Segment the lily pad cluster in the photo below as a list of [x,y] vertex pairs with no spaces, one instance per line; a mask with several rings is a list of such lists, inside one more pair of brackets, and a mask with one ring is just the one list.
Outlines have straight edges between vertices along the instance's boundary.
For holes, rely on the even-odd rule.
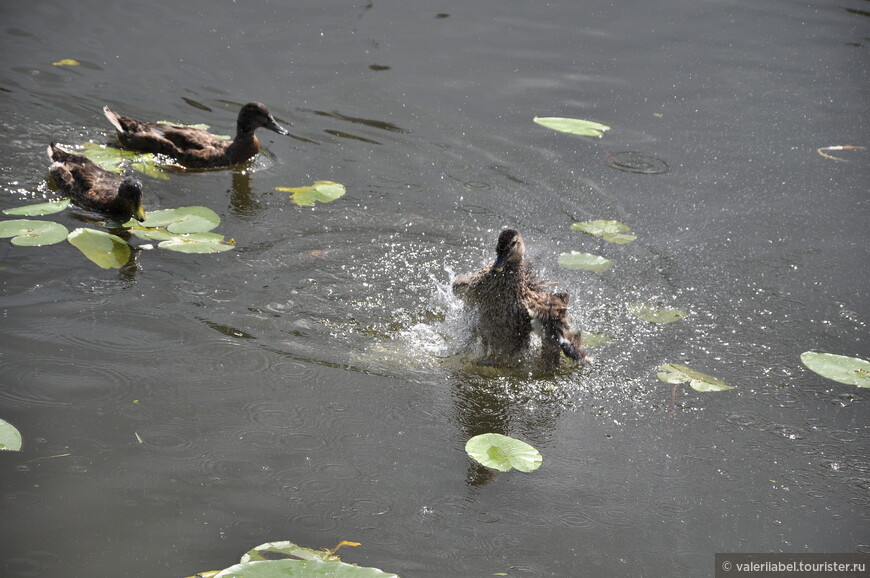
[[[212,253],[232,250],[235,246],[233,240],[212,232],[220,222],[220,217],[208,207],[192,206],[150,212],[146,221],[142,223],[132,220],[123,225],[123,229],[143,239],[158,241],[158,247],[183,253]],[[122,238],[116,234],[87,227],[77,228],[71,232],[62,224],[52,221],[32,219],[12,219],[0,221],[0,238],[11,238],[11,244],[19,246],[43,246],[56,244],[66,240],[78,249],[89,259],[102,268],[121,268],[129,262],[132,252],[130,245]],[[44,216],[64,210],[69,204],[68,199],[7,209],[2,213],[13,216]]]
[[336,552],[341,546],[359,546],[359,543],[343,541],[333,549],[317,550],[300,546],[288,541],[279,541],[260,545],[243,555],[239,563],[222,570],[202,572],[187,578],[232,578],[321,577],[348,578],[399,578],[396,574],[385,572],[376,568],[359,566],[342,562]]
[[95,143],[90,141],[85,144],[81,154],[109,171],[120,174],[126,166],[143,174],[156,179],[166,180],[169,178],[161,168],[156,156],[150,153],[138,153],[120,149],[111,146]]

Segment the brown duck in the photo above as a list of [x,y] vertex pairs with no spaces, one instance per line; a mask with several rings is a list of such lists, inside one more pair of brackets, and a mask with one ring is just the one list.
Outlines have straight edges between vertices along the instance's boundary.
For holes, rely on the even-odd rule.
[[548,284],[537,280],[525,258],[525,246],[521,236],[516,230],[504,229],[498,237],[495,262],[472,275],[457,277],[453,283],[453,292],[478,314],[475,330],[483,345],[486,359],[500,363],[515,361],[529,348],[532,330],[538,332],[542,339],[542,360],[550,364],[558,363],[560,351],[572,359],[582,361],[586,354],[580,347],[580,335],[570,331],[567,308],[569,298],[567,293],[551,293],[546,290]]
[[112,111],[106,106],[103,110],[104,114],[117,130],[118,139],[122,146],[132,151],[162,154],[173,158],[180,164],[189,168],[209,168],[229,166],[249,160],[260,152],[259,142],[254,133],[256,129],[262,127],[284,135],[289,132],[278,124],[265,106],[259,103],[248,103],[242,107],[238,115],[235,139],[228,141],[201,129],[193,127],[145,122],[122,116]]
[[72,153],[53,143],[47,149],[48,157],[53,161],[49,170],[51,176],[60,191],[71,198],[73,203],[85,209],[100,213],[123,222],[133,217],[140,221],[145,221],[145,212],[142,206],[142,186],[140,182],[130,177],[124,178],[103,168],[84,156]]

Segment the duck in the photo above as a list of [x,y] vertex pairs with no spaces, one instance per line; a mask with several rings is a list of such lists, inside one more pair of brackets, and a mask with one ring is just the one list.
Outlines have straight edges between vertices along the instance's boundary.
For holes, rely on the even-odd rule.
[[260,147],[255,132],[257,128],[265,128],[282,135],[289,134],[287,130],[278,124],[265,105],[257,102],[252,102],[244,105],[239,112],[235,137],[230,142],[206,131],[195,127],[146,122],[119,115],[107,107],[103,108],[104,115],[116,129],[119,142],[125,148],[132,151],[160,154],[174,158],[182,167],[200,169],[230,166],[244,162],[258,154]]
[[142,183],[131,177],[122,177],[103,168],[86,157],[66,150],[52,142],[47,149],[47,153],[52,162],[48,171],[59,191],[69,197],[73,203],[85,209],[93,211],[123,222],[127,221],[132,217],[139,221],[144,221],[146,217],[142,202]]
[[525,257],[525,242],[519,232],[513,229],[503,229],[497,240],[495,261],[474,274],[455,277],[451,290],[468,308],[477,312],[474,333],[482,342],[485,362],[495,364],[514,363],[529,350],[533,331],[541,337],[541,360],[550,365],[558,363],[561,353],[578,362],[585,361],[586,353],[581,347],[581,335],[571,330],[568,318],[568,293],[552,293],[547,288],[553,284],[539,280]]

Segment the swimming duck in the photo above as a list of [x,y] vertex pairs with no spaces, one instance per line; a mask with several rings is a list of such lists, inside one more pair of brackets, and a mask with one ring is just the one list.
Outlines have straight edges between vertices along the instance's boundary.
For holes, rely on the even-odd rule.
[[83,208],[97,212],[121,221],[126,221],[133,217],[140,221],[145,221],[145,212],[142,206],[142,186],[140,182],[130,177],[124,178],[103,168],[84,156],[72,153],[51,142],[47,150],[49,158],[53,161],[49,169],[50,175],[61,192],[70,197],[73,202]]
[[189,168],[204,168],[228,166],[243,162],[255,156],[259,151],[259,142],[254,133],[256,129],[262,127],[283,135],[289,132],[277,123],[267,108],[262,104],[254,102],[243,106],[238,115],[235,139],[231,141],[222,139],[204,130],[191,127],[145,122],[122,116],[112,111],[106,106],[103,111],[108,120],[115,126],[120,144],[131,151],[161,154],[174,158],[179,164]]
[[549,284],[537,280],[525,257],[525,244],[520,234],[512,229],[504,229],[498,237],[495,262],[472,275],[456,277],[452,286],[454,294],[463,299],[468,307],[476,310],[478,315],[475,330],[483,345],[486,359],[499,363],[515,361],[529,348],[532,331],[537,331],[542,336],[542,360],[551,363],[557,362],[560,351],[574,360],[582,361],[586,355],[580,347],[580,336],[570,331],[567,311],[568,293],[551,293],[546,290]]

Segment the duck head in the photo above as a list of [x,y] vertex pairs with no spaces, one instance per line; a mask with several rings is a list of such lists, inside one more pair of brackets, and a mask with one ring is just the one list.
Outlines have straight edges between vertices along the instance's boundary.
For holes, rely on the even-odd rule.
[[142,186],[139,181],[131,177],[125,177],[119,186],[118,191],[118,197],[126,202],[130,209],[132,216],[138,221],[143,222],[146,218],[145,212],[142,203]]
[[290,133],[278,124],[265,105],[256,102],[252,102],[243,106],[239,113],[237,124],[237,134],[244,134],[253,133],[257,128],[262,127],[280,134],[285,135]]
[[517,270],[523,262],[525,249],[523,240],[521,236],[516,230],[510,229],[504,229],[499,236],[496,248],[496,260],[492,266],[492,270],[496,272],[501,272],[507,269]]

